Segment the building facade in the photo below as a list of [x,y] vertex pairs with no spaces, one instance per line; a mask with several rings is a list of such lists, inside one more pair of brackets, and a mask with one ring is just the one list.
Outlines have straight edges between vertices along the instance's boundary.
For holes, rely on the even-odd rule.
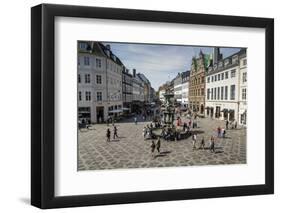
[[182,74],[180,73],[178,73],[176,77],[173,79],[174,95],[175,101],[178,103],[176,104],[181,104],[182,102]]
[[132,103],[133,99],[133,78],[132,74],[129,73],[129,70],[124,68],[122,74],[122,92],[123,106],[123,110],[129,113],[131,112]]
[[123,65],[119,58],[112,53],[109,46],[105,46],[101,43],[97,42],[83,41],[79,41],[78,44],[78,115],[79,119],[84,119],[94,123],[104,122],[110,116],[122,111],[122,75]]
[[147,103],[151,103],[152,101],[151,97],[152,98],[153,97],[151,89],[151,84],[150,82],[145,75],[141,73],[138,73],[136,74],[140,81],[142,82],[144,90],[144,102]]
[[181,102],[183,107],[188,108],[189,106],[189,98],[188,100],[189,92],[189,83],[190,71],[186,71],[182,73],[182,89],[181,94],[182,92],[182,97]]
[[240,65],[240,77],[239,82],[240,80],[239,95],[239,124],[243,126],[247,126],[247,60],[246,51],[242,53],[241,52],[239,59]]
[[204,54],[201,50],[198,58],[193,58],[192,61],[191,69],[190,73],[189,92],[189,105],[191,110],[199,114],[204,115],[205,111],[205,76],[207,68],[210,64],[210,55]]
[[132,112],[140,112],[144,105],[144,87],[143,83],[137,74],[135,69],[133,69],[132,84]]
[[[205,115],[209,117],[219,119],[221,120],[236,121],[240,123],[241,115],[241,109],[242,101],[240,97],[246,88],[246,80],[241,86],[242,79],[241,75],[245,75],[247,69],[245,64],[244,66],[242,60],[246,60],[246,49],[241,49],[240,51],[228,57],[214,61],[212,65],[208,67],[208,70],[206,74],[206,91],[205,89],[206,96],[205,101],[206,105],[205,110]],[[246,112],[246,95],[244,100],[243,96],[243,119]],[[215,59],[220,57],[214,55],[214,60]],[[214,51],[214,53],[219,52],[220,51]]]

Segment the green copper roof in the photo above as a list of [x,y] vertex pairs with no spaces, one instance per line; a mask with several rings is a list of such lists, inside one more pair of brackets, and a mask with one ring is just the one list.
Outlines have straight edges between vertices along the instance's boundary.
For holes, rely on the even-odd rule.
[[205,54],[204,57],[204,65],[206,69],[210,64],[211,62],[211,54]]

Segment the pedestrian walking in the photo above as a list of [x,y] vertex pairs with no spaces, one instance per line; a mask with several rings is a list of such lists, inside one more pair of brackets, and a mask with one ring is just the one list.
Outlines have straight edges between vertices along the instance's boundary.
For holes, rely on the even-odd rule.
[[134,120],[136,126],[137,124],[137,117],[135,115]]
[[114,126],[114,133],[113,137],[115,140],[116,136],[118,139],[117,128],[118,127]]
[[108,128],[106,133],[107,141],[108,142],[110,142],[110,137],[111,133],[109,128]]
[[220,137],[224,138],[225,134],[224,131],[225,133],[225,129],[223,128],[222,127]]
[[200,144],[200,149],[205,149],[205,142],[204,137],[203,137]]
[[223,138],[225,138],[226,134],[226,130],[224,128],[223,133]]
[[197,149],[196,148],[196,146],[197,136],[195,132],[192,137],[193,148],[192,146],[193,150]]
[[228,119],[227,121],[226,119],[226,129],[228,129],[229,123]]
[[221,128],[219,126],[217,129],[217,137],[220,137],[221,132]]
[[154,155],[155,148],[156,146],[153,140],[152,139],[151,150],[152,157],[156,157]]
[[215,152],[215,143],[214,138],[212,135],[210,142],[210,152],[216,153]]
[[161,141],[159,136],[156,144],[156,148],[158,152],[159,153],[160,153]]

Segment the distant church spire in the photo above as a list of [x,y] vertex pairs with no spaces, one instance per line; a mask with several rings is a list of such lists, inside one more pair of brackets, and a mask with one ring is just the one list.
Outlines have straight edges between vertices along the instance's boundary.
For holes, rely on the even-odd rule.
[[219,60],[220,54],[220,49],[218,47],[214,47],[213,50],[213,64],[217,64]]

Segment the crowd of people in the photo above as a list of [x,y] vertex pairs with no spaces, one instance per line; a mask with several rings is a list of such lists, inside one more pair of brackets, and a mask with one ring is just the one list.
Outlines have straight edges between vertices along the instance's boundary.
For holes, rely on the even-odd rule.
[[[216,148],[215,144],[217,139],[226,137],[226,130],[233,129],[237,128],[237,122],[235,121],[230,122],[225,120],[225,127],[218,126],[215,131],[215,133],[207,140],[208,146],[206,144],[204,136],[200,139],[200,143],[196,141],[198,141],[197,131],[191,131],[198,128],[198,120],[196,115],[188,118],[183,122],[180,116],[178,116],[175,122],[172,126],[165,126],[161,119],[149,119],[151,122],[147,124],[143,127],[143,139],[152,139],[150,149],[151,147],[151,152],[153,157],[155,157],[155,149],[160,154],[161,142],[161,138],[167,141],[176,140],[180,140],[182,136],[181,135],[188,132],[191,137],[192,145],[192,150],[203,150],[207,149],[214,153]],[[140,116],[134,116],[133,119],[134,124],[137,125],[138,123],[138,119],[143,120],[143,121],[147,120],[147,116],[148,115],[144,114]],[[118,138],[118,130],[116,126],[112,123],[113,128],[112,133],[113,131],[113,139]],[[108,127],[106,133],[107,142],[111,142],[111,131]],[[158,134],[154,134],[153,130],[158,128],[161,131],[160,136],[158,131]],[[157,140],[155,143],[155,139]]]

